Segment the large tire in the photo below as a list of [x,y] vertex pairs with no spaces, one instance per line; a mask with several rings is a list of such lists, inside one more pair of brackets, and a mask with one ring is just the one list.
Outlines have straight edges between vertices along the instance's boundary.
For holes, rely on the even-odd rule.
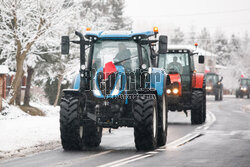
[[218,101],[219,99],[219,94],[220,94],[218,90],[217,90],[215,94],[215,101]]
[[220,93],[220,101],[223,101],[223,90],[221,88]]
[[154,99],[147,99],[143,97],[141,97],[135,101],[134,106],[134,116],[135,124],[134,129],[135,145],[137,150],[153,150],[156,148],[157,144],[157,127],[158,123],[157,108],[156,100]]
[[63,98],[61,99],[60,110],[60,124],[61,140],[62,146],[64,150],[80,150],[82,145],[82,140],[81,140],[79,131],[80,129],[80,125],[78,117],[79,104],[79,100],[77,98],[73,97],[66,97],[68,98]]
[[81,134],[83,141],[83,146],[88,147],[98,147],[100,145],[102,136],[102,128],[95,125],[94,122],[84,126],[81,128],[83,128],[82,135]]
[[206,121],[206,94],[204,93],[203,107],[203,121],[202,119],[203,123]]
[[167,102],[166,95],[164,92],[160,102],[160,111],[158,116],[159,124],[158,129],[157,146],[164,146],[166,144],[167,138],[168,119],[168,106]]
[[204,97],[203,102],[203,124],[206,120],[206,80],[203,80],[203,93]]
[[64,150],[81,150],[84,146],[87,147],[96,147],[100,145],[102,134],[102,128],[97,127],[94,123],[95,122],[91,122],[83,126],[80,125],[79,114],[80,108],[80,104],[78,98],[72,97],[68,97],[66,98],[62,98],[61,101],[60,120],[61,142]]
[[194,90],[192,93],[192,97],[191,101],[192,105],[191,114],[191,123],[194,124],[202,124],[204,121],[204,94],[202,90]]

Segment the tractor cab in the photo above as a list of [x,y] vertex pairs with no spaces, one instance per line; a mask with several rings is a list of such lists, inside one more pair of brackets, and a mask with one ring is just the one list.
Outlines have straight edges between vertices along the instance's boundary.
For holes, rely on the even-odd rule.
[[[181,84],[180,82],[182,89],[182,93],[186,93],[185,92],[190,90],[191,86],[192,86],[191,81],[192,74],[194,70],[193,55],[192,51],[191,51],[188,49],[172,49],[170,46],[166,54],[160,54],[159,57],[159,67],[164,68],[165,71],[169,74],[171,74],[170,77],[175,76],[179,76],[180,78]],[[173,79],[172,82],[174,82]],[[178,79],[177,82],[179,82]],[[172,94],[174,94],[173,91]]]

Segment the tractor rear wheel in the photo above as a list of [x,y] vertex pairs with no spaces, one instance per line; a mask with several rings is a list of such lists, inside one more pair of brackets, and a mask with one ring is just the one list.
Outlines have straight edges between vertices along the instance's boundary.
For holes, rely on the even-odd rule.
[[204,98],[204,94],[202,90],[194,90],[192,93],[192,97],[191,101],[192,105],[191,114],[191,123],[194,124],[201,124],[205,121],[204,116],[204,109],[205,105]]
[[166,144],[167,138],[168,119],[168,106],[167,102],[166,95],[164,92],[160,102],[160,110],[158,118],[159,122],[158,129],[158,131],[157,146],[164,146]]
[[146,99],[145,97],[141,97],[135,101],[134,108],[134,118],[135,122],[134,131],[135,145],[137,150],[153,150],[156,148],[157,144],[157,130],[158,121],[157,108],[157,104],[155,99]]

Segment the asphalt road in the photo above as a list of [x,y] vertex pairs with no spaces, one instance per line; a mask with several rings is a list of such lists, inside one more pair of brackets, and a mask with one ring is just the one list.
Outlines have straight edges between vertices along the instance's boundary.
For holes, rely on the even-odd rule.
[[184,113],[169,113],[168,141],[166,146],[150,152],[137,152],[134,146],[133,128],[122,128],[117,130],[113,130],[111,134],[105,133],[102,140],[101,146],[92,150],[67,152],[60,148],[50,151],[44,152],[29,156],[12,160],[0,162],[0,166],[9,167],[64,167],[71,166],[75,167],[100,166],[104,167],[107,166],[167,166],[219,166],[217,167],[226,166],[243,166],[250,167],[250,112],[243,111],[242,107],[250,103],[250,99],[237,99],[234,97],[224,97],[224,101],[220,102],[215,102],[213,97],[208,97],[207,102],[208,118],[206,124],[201,126],[194,126],[190,125],[190,118],[186,117]]

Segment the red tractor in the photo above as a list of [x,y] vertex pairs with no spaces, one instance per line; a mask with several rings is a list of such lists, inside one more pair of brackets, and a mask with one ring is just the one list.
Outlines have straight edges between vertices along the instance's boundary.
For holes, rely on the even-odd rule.
[[[206,118],[206,88],[205,90],[206,85],[204,75],[203,73],[196,73],[194,65],[194,56],[199,54],[194,49],[190,49],[190,47],[176,46],[168,47],[168,53],[164,54],[159,54],[158,67],[163,68],[169,75],[168,84],[166,92],[169,100],[168,105],[170,111],[183,111],[187,114],[187,110],[191,110],[191,124],[201,124],[205,122]],[[204,56],[199,55],[198,60],[199,64],[204,64]]]

